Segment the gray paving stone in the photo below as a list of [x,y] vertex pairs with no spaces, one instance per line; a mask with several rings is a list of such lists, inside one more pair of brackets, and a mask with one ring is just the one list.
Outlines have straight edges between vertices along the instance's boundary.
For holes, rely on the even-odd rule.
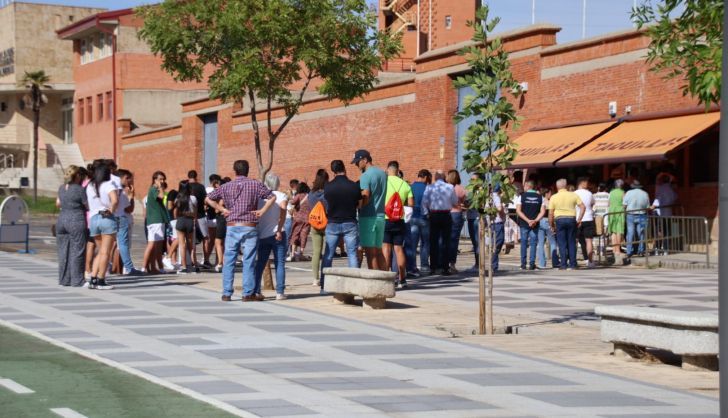
[[17,310],[16,313],[0,313],[0,319],[11,321],[24,320],[39,320],[44,318],[42,318],[34,315],[28,314],[23,313]]
[[269,399],[265,400],[256,400],[230,401],[229,403],[241,409],[252,413],[262,417],[275,416],[306,415],[311,415],[316,414],[314,411],[293,403],[280,399]]
[[202,394],[209,395],[234,394],[251,393],[258,392],[249,387],[233,382],[222,380],[213,380],[215,381],[192,382],[180,383],[180,385],[188,388]]
[[203,376],[205,374],[198,370],[189,367],[176,365],[174,366],[158,366],[136,367],[145,372],[155,376],[164,378],[169,377]]
[[113,318],[135,317],[140,316],[145,316],[149,317],[158,315],[150,311],[131,309],[132,310],[113,311]]
[[382,396],[368,396],[352,397],[348,399],[368,406],[384,412],[418,412],[433,411],[456,410],[470,410],[491,409],[495,407],[488,404],[474,401],[464,398],[451,395],[433,395],[404,395]]
[[447,376],[449,377],[483,386],[552,386],[577,385],[577,383],[547,375],[539,373],[520,372],[516,373],[489,373],[467,374],[451,374]]
[[161,302],[158,304],[170,307],[184,308],[191,307],[191,308],[200,307],[207,305],[211,306],[218,305],[220,302],[209,300],[205,300],[201,299],[197,301],[171,301]]
[[637,305],[644,306],[655,305],[655,300],[637,299],[601,299],[603,300],[591,301],[586,302],[596,305]]
[[713,311],[715,311],[717,307],[712,308],[708,306],[686,305],[679,305],[675,306],[669,305],[669,309],[671,309],[689,312]]
[[244,322],[248,323],[269,322],[300,322],[300,319],[288,316],[280,315],[247,315],[234,314],[230,315],[218,315],[217,318],[234,322]]
[[246,324],[265,331],[277,333],[296,333],[319,332],[342,331],[344,330],[326,325],[307,323],[305,324]]
[[376,345],[362,345],[340,346],[335,346],[335,348],[359,355],[379,355],[402,354],[420,354],[439,353],[440,351],[424,346],[413,344],[378,344]]
[[141,335],[149,336],[170,335],[183,335],[206,334],[219,334],[221,331],[205,326],[180,326],[178,327],[160,327],[138,328],[128,328],[132,331]]
[[81,341],[70,343],[74,346],[81,349],[88,350],[114,349],[118,349],[127,348],[127,347],[121,344],[112,341],[104,340],[99,340],[97,341]]
[[61,331],[43,331],[42,333],[48,337],[62,340],[84,338],[99,338],[95,335],[84,331],[74,330],[65,330]]
[[[80,305],[70,305],[54,306],[55,309],[72,311],[73,312],[79,312],[83,314],[87,313],[89,311],[108,311],[120,309],[132,309],[133,307],[127,305],[112,303],[96,303],[98,304]],[[104,316],[108,316],[105,312]]]
[[5,313],[22,313],[22,311],[10,307],[4,306],[0,306],[0,314]]
[[139,352],[133,351],[131,352],[124,352],[104,353],[99,355],[118,362],[132,362],[155,361],[160,361],[165,359],[145,352]]
[[350,377],[335,377],[313,378],[304,378],[288,379],[294,382],[317,390],[328,391],[363,390],[411,389],[416,389],[422,387],[412,383],[382,376],[355,376]]
[[114,319],[105,319],[100,321],[108,324],[118,326],[141,325],[162,325],[189,324],[189,322],[181,320],[176,318],[154,317],[147,318],[136,318]]
[[369,334],[338,333],[332,334],[321,334],[299,335],[294,336],[298,338],[313,342],[344,342],[367,341],[383,341],[387,340],[381,337]]
[[516,302],[512,303],[503,303],[499,304],[499,306],[508,308],[513,309],[519,309],[542,308],[566,308],[566,305],[558,304],[547,302]]
[[190,337],[184,337],[180,338],[166,338],[161,340],[171,344],[182,346],[210,345],[216,345],[217,343],[213,341],[207,340],[202,338]]
[[206,314],[215,315],[220,314],[235,313],[240,315],[249,314],[263,314],[267,312],[262,310],[252,308],[242,307],[238,304],[230,303],[225,304],[219,305],[217,307],[199,308],[188,309],[188,311],[202,314]]
[[456,357],[450,358],[412,358],[386,359],[385,361],[394,363],[404,367],[419,370],[432,370],[441,369],[445,370],[454,369],[468,369],[505,367],[505,365],[477,359]]
[[556,391],[552,392],[543,392],[517,393],[517,395],[564,407],[578,408],[601,407],[618,406],[622,407],[631,406],[641,407],[654,406],[666,406],[668,404],[654,400],[613,391]]
[[62,298],[40,299],[29,299],[36,303],[42,303],[42,304],[54,307],[61,305],[75,305],[91,303],[102,303],[106,302],[100,299],[95,299],[91,300],[88,298],[78,297],[73,298]]
[[17,321],[16,324],[22,327],[30,329],[44,329],[61,328],[65,328],[65,325],[57,322],[47,321],[39,322],[35,322]]
[[258,371],[263,373],[274,374],[313,373],[340,372],[347,372],[358,371],[358,369],[339,363],[327,361],[303,361],[301,362],[280,362],[258,363],[239,363],[242,367]]
[[510,290],[509,293],[522,294],[550,294],[563,293],[569,290],[567,289],[556,289],[550,288],[533,287],[529,288],[523,288],[515,290]]
[[150,295],[134,296],[135,298],[147,301],[157,302],[166,301],[195,301],[206,302],[210,299],[205,299],[198,296],[192,295],[186,295],[181,293],[169,294],[168,292],[164,292],[164,294],[156,295]]
[[628,414],[626,415],[599,415],[605,418],[719,418],[719,414]]
[[607,294],[585,293],[565,293],[555,296],[559,299],[590,299],[607,298],[611,296]]
[[245,359],[268,358],[304,357],[306,356],[306,354],[285,348],[279,347],[269,347],[265,348],[240,348],[204,350],[196,350],[201,353],[213,357],[221,359]]

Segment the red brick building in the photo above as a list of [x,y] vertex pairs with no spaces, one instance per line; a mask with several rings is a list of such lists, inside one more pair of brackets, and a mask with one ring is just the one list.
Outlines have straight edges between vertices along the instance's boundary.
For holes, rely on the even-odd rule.
[[119,154],[119,136],[116,129],[119,119],[129,120],[138,129],[147,129],[176,123],[181,116],[179,102],[207,96],[207,85],[195,83],[179,83],[161,69],[161,60],[153,55],[145,43],[137,38],[137,33],[143,22],[129,9],[94,14],[57,31],[59,38],[73,41],[73,77],[76,87],[74,98],[75,117],[74,126],[74,136],[86,161],[98,158],[117,158]]
[[[557,143],[555,154],[527,161],[528,151],[516,162],[518,167],[532,169],[546,182],[562,176],[575,180],[577,176],[587,175],[597,182],[615,176],[633,175],[649,185],[654,183],[654,175],[667,160],[676,168],[685,214],[717,217],[717,117],[700,123],[688,118],[685,123],[694,127],[655,153],[639,147],[630,137],[640,125],[636,119],[665,119],[665,126],[676,126],[668,122],[679,113],[699,113],[703,110],[695,100],[681,96],[679,80],[667,82],[650,70],[644,59],[649,40],[643,32],[631,30],[559,45],[555,42],[558,26],[536,25],[499,34],[510,54],[514,76],[528,85],[527,92],[517,105],[524,124],[511,138],[524,143],[521,149],[534,148],[528,141],[533,129]],[[468,90],[459,91],[452,86],[453,77],[468,71],[468,66],[456,52],[469,42],[470,32],[462,26],[455,32],[448,33],[442,16],[459,16],[447,9],[453,2],[433,1],[432,50],[411,55],[411,46],[406,47],[414,69],[401,68],[381,74],[381,84],[363,99],[355,101],[348,107],[322,99],[310,99],[276,142],[273,170],[286,181],[292,177],[311,181],[317,168],[326,167],[332,159],[348,160],[356,149],[365,148],[372,153],[375,165],[384,165],[389,160],[399,160],[407,179],[412,180],[418,169],[460,168],[463,149],[461,139],[469,121],[457,124],[452,120]],[[149,177],[154,170],[163,169],[170,179],[183,178],[188,169],[195,168],[204,173],[232,174],[232,162],[237,159],[255,160],[249,110],[203,98],[182,103],[182,118],[178,123],[151,131],[134,132],[128,125],[120,140],[120,165],[132,169],[142,179]],[[567,160],[594,144],[609,129],[629,136],[615,139],[624,152],[602,159]],[[589,125],[587,131],[594,129],[593,122],[606,122],[603,128],[590,135],[583,134],[566,145],[564,126]],[[641,142],[649,142],[672,133],[657,130],[646,134]],[[282,109],[272,114],[274,125],[280,121]],[[474,13],[476,1],[462,14]],[[462,19],[450,17],[454,28]],[[621,122],[625,116],[636,120]],[[259,122],[267,116],[258,114]],[[350,176],[358,177],[352,168]]]

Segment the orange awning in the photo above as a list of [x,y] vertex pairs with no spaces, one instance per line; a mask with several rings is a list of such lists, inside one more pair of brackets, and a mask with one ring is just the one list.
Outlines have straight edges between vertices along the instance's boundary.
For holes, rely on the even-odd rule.
[[552,129],[536,130],[528,132],[517,139],[518,151],[516,159],[509,168],[529,168],[552,167],[555,161],[573,151],[578,147],[596,137],[614,125],[614,122],[606,122]]
[[613,129],[572,154],[558,161],[556,166],[566,166],[600,164],[618,162],[660,160],[668,153],[720,122],[720,112],[713,112],[657,119],[632,121],[625,121]]

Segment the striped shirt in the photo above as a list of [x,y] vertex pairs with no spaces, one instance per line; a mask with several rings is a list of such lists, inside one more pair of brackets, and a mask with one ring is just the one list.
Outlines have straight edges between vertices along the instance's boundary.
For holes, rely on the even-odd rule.
[[258,219],[254,213],[258,208],[258,203],[260,199],[268,199],[274,196],[271,190],[264,186],[260,181],[243,176],[239,176],[232,181],[222,185],[210,193],[207,197],[214,201],[223,200],[226,208],[230,211],[230,215],[226,218],[228,223],[234,223],[238,222],[249,223],[257,223]]

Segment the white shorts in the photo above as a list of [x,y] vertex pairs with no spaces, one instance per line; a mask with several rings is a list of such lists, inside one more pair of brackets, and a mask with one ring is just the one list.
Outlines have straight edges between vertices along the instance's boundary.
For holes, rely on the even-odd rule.
[[171,227],[172,233],[170,237],[167,237],[172,241],[177,240],[176,228],[177,220],[175,219],[170,221],[170,225]]
[[203,239],[209,237],[209,233],[207,225],[207,219],[203,217],[204,218],[198,218],[197,221],[197,229],[199,229],[203,237]]
[[147,225],[147,241],[151,242],[164,241],[165,239],[165,225],[161,223],[151,224]]
[[214,219],[207,219],[207,228],[216,228],[217,226],[217,220],[213,218]]

